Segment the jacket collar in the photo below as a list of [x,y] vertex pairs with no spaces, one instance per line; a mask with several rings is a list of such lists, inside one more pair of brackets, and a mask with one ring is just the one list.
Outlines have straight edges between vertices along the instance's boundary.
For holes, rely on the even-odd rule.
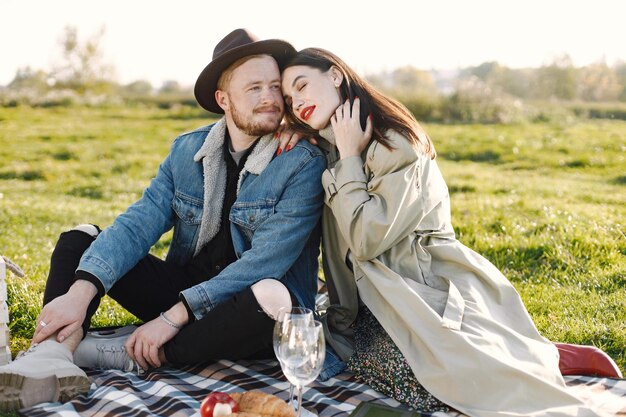
[[[226,132],[226,120],[223,116],[209,131],[202,146],[194,156],[194,161],[203,163],[204,185],[204,204],[199,236],[195,250],[195,255],[216,235],[220,228],[221,214],[225,192],[226,180],[226,165],[223,156]],[[248,157],[240,173],[237,186],[237,194],[239,193],[243,178],[249,173],[260,175],[272,159],[279,145],[278,141],[274,140],[271,133],[260,138],[254,149]]]

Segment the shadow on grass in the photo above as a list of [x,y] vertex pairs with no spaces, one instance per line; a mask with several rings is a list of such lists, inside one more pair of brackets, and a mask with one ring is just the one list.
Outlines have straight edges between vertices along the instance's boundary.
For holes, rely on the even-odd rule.
[[77,160],[78,160],[78,158],[76,154],[68,150],[62,150],[57,152],[51,153],[52,158],[59,161],[67,161],[72,159]]
[[[542,245],[538,246],[513,248],[507,247],[483,250],[481,254],[492,262],[500,269],[508,268],[509,269],[514,269],[523,273],[523,275],[530,276],[534,275],[533,271],[545,267],[546,259],[549,249],[547,246]],[[490,227],[495,228],[495,224]]]
[[622,292],[626,286],[626,277],[621,273],[615,273],[602,279],[594,288],[595,292],[605,295],[611,294],[617,292]]
[[626,175],[622,176],[621,176],[614,178],[611,182],[611,183],[619,185],[626,185]]
[[8,180],[15,179],[27,181],[41,180],[45,180],[45,176],[42,170],[28,170],[20,172],[12,171],[0,172],[0,180]]
[[99,200],[103,198],[103,194],[102,190],[98,187],[90,186],[82,186],[80,187],[76,187],[69,191],[68,194],[77,197],[89,198],[90,199]]
[[476,192],[476,187],[469,185],[450,185],[449,184],[448,189],[451,194],[456,193],[467,193]]
[[439,154],[444,158],[448,160],[455,161],[468,161],[486,163],[501,163],[501,156],[499,153],[489,150],[481,152],[468,152],[464,153],[456,152],[450,152]]

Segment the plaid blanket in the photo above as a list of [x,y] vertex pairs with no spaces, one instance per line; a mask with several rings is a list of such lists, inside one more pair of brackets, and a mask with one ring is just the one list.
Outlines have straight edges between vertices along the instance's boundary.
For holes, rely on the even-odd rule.
[[[244,361],[232,362],[224,360],[198,366],[178,369],[164,368],[152,371],[140,376],[119,371],[89,371],[93,383],[89,393],[64,404],[50,403],[21,410],[20,415],[35,417],[53,416],[74,417],[102,417],[106,416],[139,417],[158,416],[177,417],[198,416],[199,406],[204,397],[213,391],[234,392],[249,390],[261,390],[287,400],[289,385],[276,361]],[[347,416],[362,400],[400,408],[406,408],[397,402],[373,390],[368,386],[356,380],[352,374],[344,373],[325,382],[316,381],[304,390],[303,403],[305,408],[315,411],[320,416],[336,417]],[[567,384],[581,397],[594,397],[594,404],[600,404],[609,415],[626,416],[626,380],[586,377],[566,377]],[[459,413],[435,413],[432,417],[462,417]],[[425,412],[422,416],[432,416]]]

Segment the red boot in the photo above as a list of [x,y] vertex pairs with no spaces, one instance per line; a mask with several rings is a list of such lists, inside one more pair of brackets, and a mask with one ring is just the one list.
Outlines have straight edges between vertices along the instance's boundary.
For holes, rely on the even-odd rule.
[[555,343],[560,355],[559,366],[562,375],[578,375],[595,376],[615,378],[622,378],[621,371],[611,357],[601,350],[594,346],[589,346],[559,343]]

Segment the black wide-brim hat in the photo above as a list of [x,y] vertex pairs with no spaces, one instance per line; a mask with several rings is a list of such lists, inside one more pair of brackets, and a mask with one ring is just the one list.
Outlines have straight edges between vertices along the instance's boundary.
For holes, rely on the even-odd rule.
[[277,62],[281,70],[288,58],[296,52],[295,48],[286,41],[275,39],[261,40],[246,29],[236,29],[219,42],[214,50],[212,61],[206,66],[199,76],[195,85],[194,92],[197,102],[205,109],[213,113],[224,114],[223,110],[217,103],[215,99],[215,92],[217,88],[217,83],[223,71],[239,59],[249,55],[266,54],[271,55]]

